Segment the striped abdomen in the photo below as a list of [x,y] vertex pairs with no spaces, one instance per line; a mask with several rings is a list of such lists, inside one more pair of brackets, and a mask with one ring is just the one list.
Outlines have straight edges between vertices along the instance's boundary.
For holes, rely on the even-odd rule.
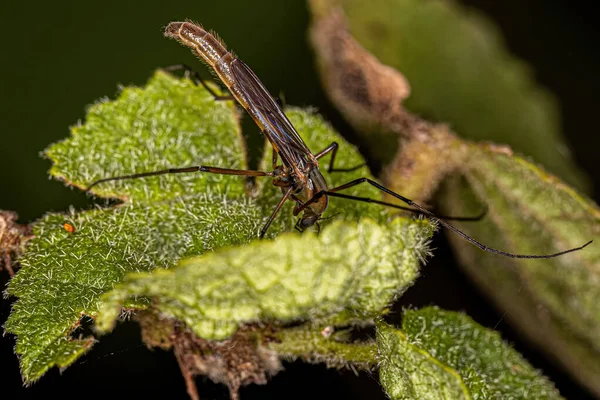
[[234,55],[226,49],[219,39],[199,26],[190,22],[171,22],[165,30],[165,36],[176,39],[181,43],[191,48],[209,65],[215,70],[221,81],[225,84],[236,99],[243,107],[247,109],[247,101],[237,86],[236,81],[232,74],[231,68],[232,62],[236,59]]

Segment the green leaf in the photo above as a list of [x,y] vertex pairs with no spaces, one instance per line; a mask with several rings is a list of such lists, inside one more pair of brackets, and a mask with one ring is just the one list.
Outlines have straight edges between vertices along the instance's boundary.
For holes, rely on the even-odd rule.
[[[258,232],[264,213],[257,204],[243,196],[243,182],[230,177],[192,174],[105,183],[95,187],[94,194],[130,199],[119,207],[93,210],[69,215],[49,214],[34,224],[34,236],[20,260],[22,268],[9,285],[8,293],[19,297],[4,329],[17,335],[16,353],[20,355],[23,376],[26,382],[36,380],[52,365],[67,366],[92,345],[90,340],[70,340],[83,315],[95,316],[101,294],[107,291],[128,272],[152,270],[157,267],[168,267],[185,254],[198,254],[225,244],[246,243]],[[239,129],[233,107],[213,101],[210,95],[187,80],[179,80],[159,71],[145,89],[125,87],[117,101],[99,103],[89,108],[86,124],[74,127],[71,137],[49,148],[46,153],[54,161],[51,174],[76,186],[85,187],[96,179],[135,172],[150,171],[170,166],[187,166],[206,160],[221,165],[245,166]],[[66,221],[77,229],[72,235],[62,227]]]
[[[93,338],[79,339],[78,325],[83,316],[95,318],[104,301],[100,298],[131,272],[144,272],[175,266],[182,257],[195,256],[226,246],[244,245],[254,239],[281,197],[281,192],[267,182],[263,192],[257,199],[246,196],[244,178],[197,173],[108,182],[95,186],[92,191],[96,195],[123,199],[124,203],[117,206],[67,214],[50,213],[33,225],[35,237],[29,242],[20,261],[22,268],[8,286],[8,294],[18,297],[5,327],[5,331],[17,335],[16,353],[20,356],[21,368],[25,382],[33,382],[54,365],[67,367],[93,344]],[[101,102],[90,107],[85,124],[73,128],[71,137],[50,147],[45,153],[53,160],[52,175],[78,187],[86,187],[95,180],[113,176],[177,167],[200,165],[246,168],[244,149],[234,106],[228,102],[217,102],[202,88],[185,79],[177,79],[159,70],[145,88],[125,87],[117,100]],[[322,149],[335,140],[341,143],[338,161],[355,165],[364,162],[357,151],[345,143],[318,116],[292,109],[289,116],[312,148]],[[332,201],[331,211],[344,213],[335,219],[354,219],[354,233],[358,217],[364,216],[383,222],[386,217],[381,207]],[[268,232],[271,238],[281,231],[292,229],[291,206],[286,204]],[[429,225],[417,221],[413,223],[405,222],[407,232],[422,229],[421,238],[432,233]],[[358,174],[367,175],[366,167],[353,173],[335,175],[334,182],[346,182]],[[147,298],[135,298],[125,303],[126,307],[142,308],[150,305]],[[356,194],[380,196],[372,187],[357,187]],[[246,258],[246,267],[255,269],[262,258]],[[288,268],[287,260],[275,259],[272,267]],[[406,250],[401,254],[407,260],[416,260],[417,254]],[[67,222],[77,229],[71,234],[62,227]],[[251,252],[252,246],[268,246],[258,242],[239,251]],[[336,243],[331,243],[330,252],[336,250]],[[361,298],[355,297],[353,301],[359,305]],[[408,237],[407,246],[415,243]],[[301,240],[291,236],[284,240]]]
[[423,258],[427,242],[432,232],[429,223],[422,220],[395,219],[388,227],[381,226],[368,219],[363,219],[359,224],[350,224],[339,221],[325,228],[318,236],[313,233],[301,236],[291,233],[279,236],[275,241],[256,243],[248,247],[223,249],[210,254],[183,260],[177,267],[166,270],[128,275],[124,281],[103,297],[104,303],[97,320],[97,327],[102,330],[111,329],[122,307],[130,297],[147,296],[152,298],[154,307],[162,312],[185,322],[197,336],[207,339],[223,339],[231,335],[242,323],[263,320],[293,321],[335,318],[336,323],[347,322],[348,318],[365,319],[378,315],[399,294],[412,283],[418,274],[419,260]]
[[382,321],[377,323],[377,343],[379,350],[380,380],[391,399],[488,399],[492,398],[505,399],[560,399],[561,397],[552,384],[529,364],[522,356],[504,342],[498,333],[482,327],[474,322],[467,316],[461,313],[443,311],[433,307],[418,310],[405,310],[401,331],[396,329]]
[[445,212],[461,214],[477,209],[483,201],[490,208],[485,220],[475,224],[461,224],[460,228],[488,245],[515,253],[528,254],[550,253],[579,246],[593,239],[597,241],[583,250],[556,258],[539,260],[509,259],[480,251],[453,236],[449,236],[468,272],[506,313],[506,318],[518,325],[525,334],[571,371],[572,375],[598,393],[600,388],[597,378],[600,374],[600,305],[598,301],[600,290],[600,248],[599,244],[600,210],[592,201],[583,197],[559,180],[522,158],[512,155],[504,149],[492,146],[469,144],[468,155],[463,166],[464,177],[450,182],[444,195]]
[[369,340],[362,342],[348,340],[348,329],[342,328],[336,332],[333,326],[322,324],[305,325],[284,329],[276,334],[276,340],[267,343],[268,348],[277,352],[279,356],[290,360],[301,359],[312,363],[323,362],[329,367],[336,368],[345,367],[355,369],[360,368],[370,371],[375,368],[377,361],[377,347],[374,340]]
[[[165,169],[175,166],[193,166],[200,162],[205,165],[226,166],[233,168],[246,168],[245,154],[239,125],[232,102],[215,102],[211,94],[202,88],[197,88],[190,80],[178,80],[163,72],[158,72],[145,88],[127,87],[123,89],[117,101],[102,101],[89,108],[85,124],[73,127],[71,137],[48,148],[45,154],[54,162],[50,172],[53,176],[83,189],[98,179],[121,175]],[[179,174],[165,177],[139,180],[125,180],[108,182],[94,187],[91,192],[99,196],[150,202],[179,198],[190,193],[226,193],[230,195],[238,195],[244,192],[243,180],[232,176],[208,174]]]
[[[310,3],[316,22],[338,5],[342,7],[348,19],[352,35],[381,62],[400,71],[408,80],[413,92],[405,103],[406,108],[429,119],[449,124],[465,138],[476,140],[489,140],[508,144],[517,151],[529,155],[575,187],[583,189],[589,186],[585,178],[572,161],[561,131],[560,113],[555,97],[543,88],[539,87],[527,66],[508,52],[497,28],[485,17],[452,1],[384,0],[366,2],[359,0],[312,0]],[[347,84],[358,85],[350,75]],[[353,121],[354,115],[346,115],[347,120]],[[344,111],[344,104],[338,104],[338,108]],[[351,96],[345,96],[348,102],[352,101]],[[328,93],[336,101],[335,93]],[[335,68],[337,60],[329,68]],[[320,59],[328,57],[321,53]],[[328,79],[325,72],[322,79]]]

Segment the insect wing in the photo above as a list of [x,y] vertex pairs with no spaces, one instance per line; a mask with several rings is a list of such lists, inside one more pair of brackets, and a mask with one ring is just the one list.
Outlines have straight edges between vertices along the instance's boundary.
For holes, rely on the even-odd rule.
[[271,128],[266,134],[271,135],[273,140],[276,141],[278,149],[283,149],[291,146],[297,151],[308,155],[312,154],[289,120],[263,84],[248,66],[242,61],[237,59],[232,62],[232,71],[238,84],[245,94],[248,102],[267,119]]

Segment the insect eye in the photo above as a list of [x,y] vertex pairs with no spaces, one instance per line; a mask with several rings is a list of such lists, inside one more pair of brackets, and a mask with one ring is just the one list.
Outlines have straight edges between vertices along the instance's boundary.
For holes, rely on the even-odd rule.
[[307,216],[302,218],[300,222],[300,225],[302,229],[305,229],[312,226],[317,221],[318,217],[319,216],[313,215],[311,216]]

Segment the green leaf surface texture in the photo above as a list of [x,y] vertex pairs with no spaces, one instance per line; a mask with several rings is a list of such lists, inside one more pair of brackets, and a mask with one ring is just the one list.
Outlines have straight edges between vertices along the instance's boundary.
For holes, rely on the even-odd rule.
[[450,236],[467,271],[482,288],[506,313],[507,318],[519,326],[529,337],[570,370],[574,376],[600,392],[597,377],[600,372],[600,307],[597,299],[600,292],[600,210],[592,201],[580,195],[557,178],[523,158],[500,151],[493,146],[470,144],[469,155],[463,169],[463,175],[447,186],[444,196],[445,212],[462,213],[485,202],[489,207],[488,216],[479,224],[459,224],[468,234],[479,238],[490,246],[521,254],[543,254],[580,246],[592,239],[596,241],[583,250],[551,259],[507,259],[482,252]]
[[434,307],[427,307],[422,309],[405,311],[401,331],[380,320],[377,325],[377,343],[379,351],[380,380],[391,399],[555,399],[562,398],[552,384],[528,363],[522,356],[503,341],[498,333],[480,326],[462,313],[444,311]]
[[245,322],[276,320],[287,322],[298,320],[323,319],[342,312],[357,319],[372,317],[385,308],[400,291],[410,285],[418,274],[419,259],[428,239],[426,222],[417,223],[404,219],[396,219],[387,228],[367,219],[363,219],[358,225],[339,221],[327,226],[318,236],[312,233],[301,236],[291,233],[280,235],[276,240],[259,242],[242,248],[223,249],[207,255],[185,259],[176,268],[129,276],[104,298],[105,302],[97,321],[99,328],[104,329],[111,326],[119,313],[120,307],[131,296],[149,296],[160,311],[184,321],[200,337],[210,339],[223,339],[234,333],[239,324]]

